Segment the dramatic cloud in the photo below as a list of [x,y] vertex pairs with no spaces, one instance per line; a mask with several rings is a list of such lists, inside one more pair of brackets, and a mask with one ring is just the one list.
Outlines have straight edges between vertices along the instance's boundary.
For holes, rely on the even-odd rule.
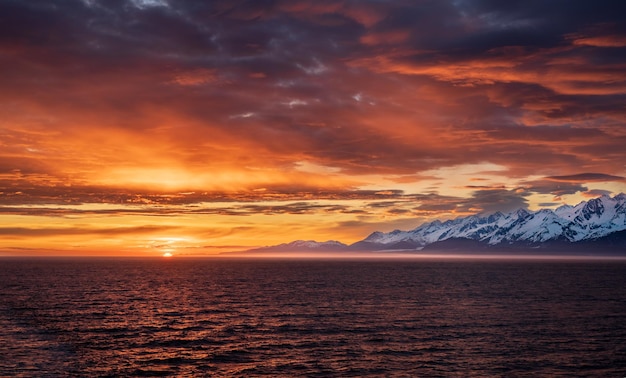
[[624,181],[626,178],[622,177],[610,175],[599,173],[582,173],[580,174],[564,176],[555,176],[547,177],[547,179],[558,181],[562,181],[587,182],[593,182],[600,181],[598,182],[615,181]]
[[[47,239],[61,250],[64,244],[91,247],[150,249],[141,227],[161,226],[164,237],[176,238],[179,247],[263,245],[299,238],[358,240],[366,232],[473,213],[579,202],[593,193],[626,192],[626,4],[621,1],[555,1],[422,0],[416,1],[278,0],[258,1],[136,0],[0,1],[0,219],[6,225],[0,248],[45,247]],[[91,232],[53,238],[54,230],[67,226]],[[127,228],[138,232],[105,234]],[[31,241],[16,236],[31,232]]]

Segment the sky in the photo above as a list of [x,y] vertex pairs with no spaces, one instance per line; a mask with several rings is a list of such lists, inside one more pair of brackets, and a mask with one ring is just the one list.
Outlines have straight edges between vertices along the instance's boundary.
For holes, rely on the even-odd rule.
[[408,230],[428,221],[523,208],[551,208],[626,191],[626,2],[599,0],[450,0],[254,0],[205,1],[165,0],[0,0],[0,254],[120,254],[125,255],[212,254],[305,239],[357,242],[373,231]]

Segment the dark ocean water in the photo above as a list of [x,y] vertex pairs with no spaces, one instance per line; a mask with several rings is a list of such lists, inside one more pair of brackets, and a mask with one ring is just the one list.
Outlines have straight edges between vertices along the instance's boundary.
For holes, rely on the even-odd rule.
[[622,377],[626,375],[626,262],[604,262],[379,260],[357,261],[320,260],[46,259],[4,259],[0,261],[0,376],[453,376],[583,376]]

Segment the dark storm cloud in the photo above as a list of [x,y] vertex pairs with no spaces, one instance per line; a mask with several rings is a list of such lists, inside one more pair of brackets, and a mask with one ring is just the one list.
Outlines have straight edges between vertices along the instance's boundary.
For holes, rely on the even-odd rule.
[[468,211],[477,210],[483,213],[492,213],[497,211],[508,212],[516,210],[520,208],[529,208],[525,193],[520,193],[514,190],[498,189],[491,189],[489,190],[481,190],[473,192],[471,200],[467,200],[466,204]]
[[598,189],[594,189],[583,193],[586,196],[592,198],[596,198],[600,196],[609,196],[613,193],[611,191]]
[[573,194],[589,190],[579,182],[556,182],[552,180],[535,180],[537,181],[522,182],[523,187],[528,191],[531,192],[543,194],[551,194],[556,196],[560,196],[569,194]]
[[[184,165],[208,171],[229,158],[232,165],[288,170],[300,159],[339,169],[342,174],[411,174],[441,167],[489,161],[507,167],[513,177],[574,171],[583,164],[616,177],[623,172],[626,112],[626,4],[620,1],[359,1],[79,1],[7,1],[0,1],[0,101],[9,120],[1,120],[0,173],[36,174],[48,184],[30,186],[28,178],[13,178],[3,187],[5,204],[106,202],[195,203],[216,198],[247,201],[273,197],[293,201],[310,195],[333,199],[381,197],[347,188],[336,192],[313,187],[269,188],[268,196],[226,194],[168,199],[148,193],[131,194],[110,191],[77,182],[71,187],[60,185],[73,169],[94,172],[111,162],[101,156],[116,156],[136,145],[159,141],[158,155],[171,154]],[[474,193],[475,207],[484,210],[525,205],[524,197],[493,188]],[[83,137],[96,129],[107,135],[123,130],[113,141],[119,145],[90,158],[91,150],[68,153]],[[529,189],[539,193],[575,193],[586,189],[575,182],[556,184],[548,180],[532,183]],[[451,210],[451,202],[424,202],[421,211]],[[308,213],[313,208],[292,206],[259,212]],[[101,150],[99,137],[84,143],[95,151]],[[223,146],[233,146],[224,153],[211,151]],[[67,144],[50,146],[51,141],[66,140]]]
[[586,182],[609,181],[622,181],[626,178],[622,177],[600,173],[581,173],[579,174],[563,176],[555,176],[545,177],[548,179],[556,181]]
[[587,196],[598,193],[603,194],[610,193],[610,191],[606,191],[595,189],[589,191],[587,186],[583,186],[584,183],[596,182],[619,181],[624,181],[623,177],[599,173],[581,173],[572,175],[558,176],[549,176],[539,180],[522,182],[521,184],[525,191],[543,194],[550,194],[555,196],[559,196],[578,193],[582,193]]
[[30,237],[53,236],[59,236],[92,235],[105,235],[103,236],[134,234],[144,234],[175,230],[175,227],[147,226],[140,226],[138,227],[123,227],[102,229],[102,228],[93,229],[89,228],[35,228],[13,227],[0,227],[0,235],[7,237]]

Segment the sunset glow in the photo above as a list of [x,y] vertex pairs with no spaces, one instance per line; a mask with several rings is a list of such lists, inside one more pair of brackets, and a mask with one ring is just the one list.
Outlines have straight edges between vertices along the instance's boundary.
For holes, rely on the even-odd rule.
[[554,208],[606,194],[626,192],[626,24],[621,2],[347,1],[116,1],[67,1],[6,1],[0,3],[0,255],[129,255],[170,256],[210,255],[302,239],[356,241],[377,230],[410,229],[426,221],[521,208]]

